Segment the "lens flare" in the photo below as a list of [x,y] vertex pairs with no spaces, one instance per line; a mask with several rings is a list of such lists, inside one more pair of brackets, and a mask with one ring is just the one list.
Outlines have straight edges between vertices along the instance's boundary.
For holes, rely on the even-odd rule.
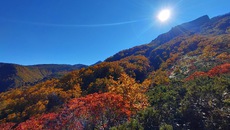
[[165,10],[161,10],[158,15],[157,18],[162,22],[163,22],[167,21],[170,17],[171,12],[170,11],[169,9],[163,9]]

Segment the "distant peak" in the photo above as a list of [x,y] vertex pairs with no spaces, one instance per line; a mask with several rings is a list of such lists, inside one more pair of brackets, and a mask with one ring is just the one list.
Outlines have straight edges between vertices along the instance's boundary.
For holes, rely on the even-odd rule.
[[210,20],[210,19],[208,15],[204,15],[200,17],[192,21],[201,20]]
[[99,60],[100,61],[98,61],[95,63],[89,66],[93,66],[101,63],[103,62]]
[[185,35],[191,35],[195,33],[199,33],[203,25],[204,25],[210,21],[210,19],[208,15],[203,15],[205,16],[202,16],[192,21],[185,23],[182,24],[174,27],[168,32],[160,35],[149,44],[153,43],[162,44],[169,41],[174,38],[178,36]]
[[210,19],[208,15],[203,15],[205,16],[202,16],[190,22],[187,22],[194,25],[201,25],[209,21]]

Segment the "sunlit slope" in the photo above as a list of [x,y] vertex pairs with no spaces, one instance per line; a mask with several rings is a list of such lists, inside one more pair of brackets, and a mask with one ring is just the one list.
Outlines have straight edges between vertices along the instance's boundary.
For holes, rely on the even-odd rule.
[[[101,128],[108,129],[112,127],[115,129],[153,129],[167,127],[175,129],[228,129],[230,124],[229,116],[230,92],[229,88],[230,84],[230,34],[229,30],[230,24],[230,15],[229,14],[209,19],[207,15],[192,21],[175,27],[167,33],[161,35],[151,42],[151,43],[131,48],[120,52],[109,58],[105,61],[89,67],[73,71],[58,79],[54,79],[29,87],[25,86],[5,92],[0,94],[0,125],[4,128],[13,128],[20,129],[24,128],[33,129],[39,129],[34,127],[36,125],[41,129],[71,129],[76,128],[83,129],[87,129]],[[16,72],[20,71],[24,78],[30,80],[30,73],[26,68],[20,70],[16,69],[10,69],[12,71],[8,76]],[[36,74],[31,74],[39,77],[40,75],[49,73],[53,67],[51,65],[48,71],[41,71]],[[29,74],[23,75],[24,71]]]

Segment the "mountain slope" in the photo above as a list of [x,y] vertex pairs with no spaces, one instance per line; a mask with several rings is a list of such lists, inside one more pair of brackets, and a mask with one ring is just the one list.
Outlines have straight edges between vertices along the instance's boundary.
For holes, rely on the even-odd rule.
[[13,88],[23,86],[28,86],[33,85],[39,82],[44,81],[47,79],[56,78],[60,77],[67,73],[68,72],[85,67],[87,66],[79,64],[75,65],[66,65],[48,64],[40,65],[24,66],[15,64],[1,63],[0,64],[0,92],[2,92],[8,90],[9,88]]
[[[133,55],[143,55],[148,58],[151,59],[150,57],[153,57],[152,51],[158,49],[156,48],[162,45],[162,44],[166,44],[171,40],[178,38],[181,38],[182,41],[185,38],[195,35],[213,36],[214,35],[228,34],[230,31],[230,13],[224,15],[215,17],[211,19],[206,15],[199,18],[190,22],[185,23],[172,28],[169,32],[160,35],[155,39],[148,44],[138,46],[125,50],[121,51],[105,60],[105,61],[109,62],[119,60],[126,57]],[[154,61],[150,60],[151,64],[155,66],[155,70],[159,68],[159,65],[154,65]]]
[[[230,34],[229,30],[230,26],[230,13],[210,19],[205,15],[193,21],[174,27],[170,31],[159,36],[150,43],[125,50],[118,53],[101,63],[85,68],[73,71],[57,80],[49,80],[45,82],[37,84],[31,87],[23,87],[11,90],[0,94],[0,118],[3,128],[14,128],[19,129],[26,128],[37,129],[32,126],[38,125],[40,129],[69,129],[73,128],[86,129],[110,129],[111,126],[115,129],[161,129],[165,128],[176,129],[229,129],[230,119],[230,113],[229,109],[230,99]],[[120,113],[126,113],[122,116],[116,117]],[[17,72],[17,69],[9,69],[13,72]],[[115,105],[123,102],[123,105]],[[111,121],[119,123],[117,124],[111,123]],[[111,103],[114,107],[110,107]]]

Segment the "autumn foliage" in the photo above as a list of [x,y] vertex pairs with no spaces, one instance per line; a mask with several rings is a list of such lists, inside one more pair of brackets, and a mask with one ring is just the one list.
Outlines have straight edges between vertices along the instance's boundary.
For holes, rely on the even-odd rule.
[[101,94],[95,93],[79,98],[75,98],[69,101],[61,111],[57,114],[53,113],[44,114],[38,117],[33,117],[28,120],[17,125],[14,123],[2,123],[0,126],[4,129],[10,129],[14,127],[15,130],[34,130],[51,129],[49,130],[58,129],[75,129],[79,130],[84,129],[106,129],[120,124],[125,121],[129,120],[130,116],[131,116],[130,105],[121,95],[110,93],[103,93]]
[[15,123],[9,122],[8,123],[4,123],[0,124],[0,128],[3,130],[8,130],[12,129],[15,125]]
[[34,130],[40,130],[48,128],[47,126],[51,125],[53,125],[48,123],[51,122],[57,118],[57,114],[53,113],[48,113],[50,114],[44,114],[37,118],[33,117],[26,121],[19,124],[15,129],[16,130],[29,130],[27,129]]
[[38,84],[32,87],[15,89],[12,90],[4,93],[0,93],[0,122],[15,122],[15,123],[24,121],[34,116],[38,116],[47,112],[53,111],[57,108],[56,107],[60,106],[64,103],[71,98],[75,97],[79,97],[81,95],[81,91],[80,87],[76,84],[71,90],[68,90],[64,91],[63,88],[57,88],[56,86],[59,81],[57,80],[48,80],[48,81],[41,83]]
[[130,77],[126,74],[121,74],[121,77],[117,80],[119,81],[112,80],[111,83],[109,87],[109,92],[115,93],[121,95],[124,99],[125,100],[129,103],[132,110],[133,111],[139,110],[147,107],[148,106],[148,102],[147,97],[145,94],[146,90],[147,91],[149,83],[147,83],[148,81],[143,82],[142,84],[138,83],[132,78]]
[[190,33],[176,37],[166,36],[172,40],[163,39],[159,39],[168,42],[159,44],[159,42],[153,41],[149,44],[136,47],[120,52],[109,58],[104,62],[78,70],[73,71],[64,76],[59,79],[48,80],[30,87],[25,86],[0,93],[0,129],[33,130],[45,129],[49,130],[70,129],[85,130],[98,129],[112,129],[115,127],[122,129],[141,129],[140,125],[145,129],[162,129],[158,127],[168,124],[172,125],[173,129],[222,129],[229,128],[229,113],[228,109],[230,104],[229,87],[230,60],[229,56],[230,40],[230,35],[226,34],[214,36],[208,36],[201,34],[191,34]]
[[123,99],[124,98],[120,95],[115,94],[111,93],[101,93],[103,94],[93,93],[95,94],[91,94],[84,97],[72,99],[66,106],[58,116],[57,120],[57,124],[62,124],[57,127],[61,128],[65,128],[69,129],[82,126],[91,129],[108,128],[112,126],[117,125],[122,122],[127,120],[131,116],[130,107],[129,103]]
[[221,75],[219,74],[223,74],[230,73],[230,65],[229,63],[225,63],[227,64],[224,64],[217,66],[213,68],[207,72],[195,72],[187,78],[184,80],[193,80],[195,78],[200,77],[207,76],[211,77]]
[[225,63],[227,64],[224,64],[217,66],[213,68],[209,71],[208,72],[207,74],[210,76],[214,76],[227,73],[230,73],[230,63]]

